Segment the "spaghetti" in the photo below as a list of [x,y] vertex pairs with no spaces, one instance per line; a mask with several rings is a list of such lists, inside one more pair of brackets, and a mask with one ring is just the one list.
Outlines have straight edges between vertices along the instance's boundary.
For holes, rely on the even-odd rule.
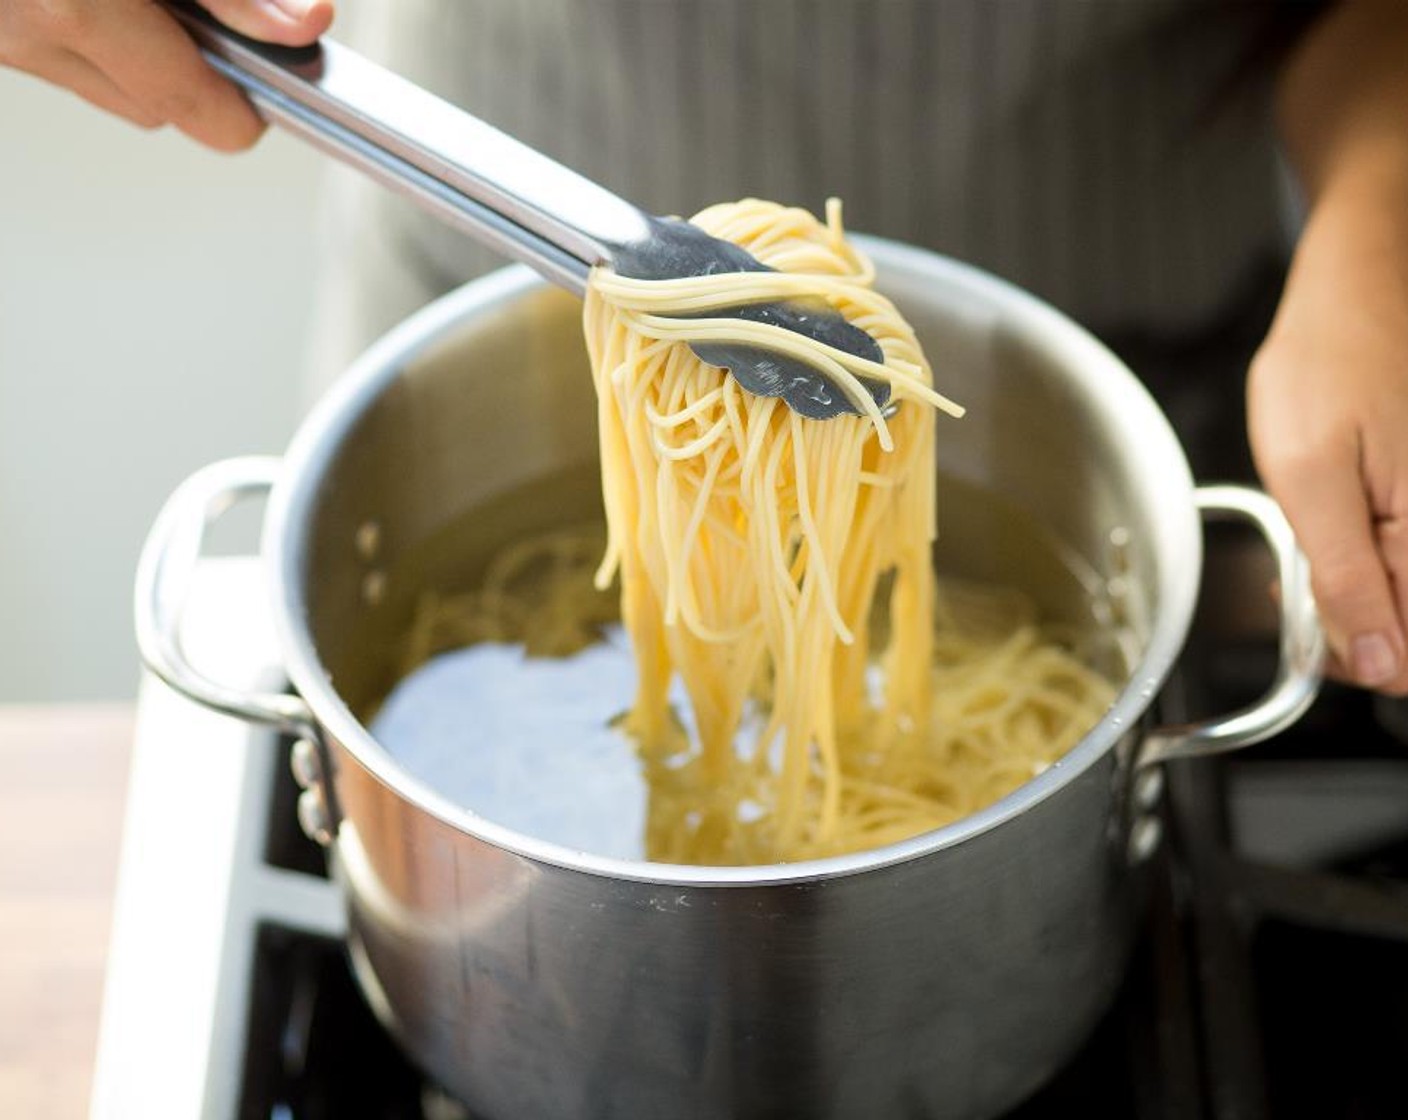
[[[748,199],[707,209],[691,220],[711,234],[738,243],[777,272],[638,282],[598,269],[589,283],[583,322],[596,385],[607,534],[604,556],[592,577],[590,537],[561,532],[520,544],[494,564],[483,591],[459,601],[426,601],[418,614],[415,659],[456,641],[507,640],[562,653],[587,644],[614,609],[608,591],[619,576],[619,612],[638,667],[637,692],[622,724],[639,745],[650,793],[645,852],[656,861],[719,864],[789,861],[870,848],[949,823],[1005,794],[1059,757],[1097,720],[1112,696],[1108,683],[1039,629],[1030,603],[1016,593],[951,586],[935,599],[935,411],[962,412],[933,388],[931,372],[912,330],[892,304],[873,288],[873,267],[845,239],[834,201],[823,224],[804,211]],[[862,412],[825,421],[803,420],[779,400],[752,396],[723,371],[699,361],[687,343],[715,337],[790,353],[818,365]],[[774,327],[707,313],[745,301],[818,296],[879,342],[884,363],[868,362]],[[903,406],[887,420],[856,378],[883,379]],[[677,677],[689,699],[687,712],[672,708],[669,687]],[[514,572],[537,574],[515,592]]]

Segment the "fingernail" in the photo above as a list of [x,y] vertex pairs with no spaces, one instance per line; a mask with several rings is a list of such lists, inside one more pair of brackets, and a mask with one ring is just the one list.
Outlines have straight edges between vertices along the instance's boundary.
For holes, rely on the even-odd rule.
[[1384,683],[1396,676],[1398,671],[1398,658],[1387,637],[1380,632],[1356,636],[1351,643],[1351,664],[1355,677],[1361,684],[1372,686]]
[[296,20],[301,20],[307,15],[315,0],[272,0],[275,6],[281,10],[284,14]]

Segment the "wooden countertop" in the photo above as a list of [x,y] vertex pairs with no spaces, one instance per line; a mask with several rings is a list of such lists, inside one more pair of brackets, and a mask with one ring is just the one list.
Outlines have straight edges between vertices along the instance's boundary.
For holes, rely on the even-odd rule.
[[68,1119],[87,1116],[134,723],[132,704],[0,706],[0,1009],[0,1116],[33,1120]]

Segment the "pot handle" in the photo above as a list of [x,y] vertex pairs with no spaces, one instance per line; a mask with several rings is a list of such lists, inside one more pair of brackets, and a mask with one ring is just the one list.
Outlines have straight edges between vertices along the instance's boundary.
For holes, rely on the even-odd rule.
[[255,723],[270,725],[297,738],[317,739],[316,721],[303,699],[284,693],[246,693],[218,684],[193,667],[183,651],[180,630],[191,582],[208,527],[238,501],[268,493],[279,474],[279,458],[250,456],[224,460],[202,468],[182,483],[165,504],[149,532],[138,565],[135,595],[135,622],[138,647],[144,663],[160,679],[184,697],[217,712]]
[[1248,521],[1262,534],[1276,561],[1280,586],[1280,654],[1276,677],[1262,699],[1236,712],[1199,722],[1157,727],[1145,736],[1136,755],[1135,774],[1164,761],[1221,753],[1257,743],[1287,728],[1303,715],[1317,695],[1321,682],[1326,646],[1311,590],[1309,564],[1297,545],[1290,526],[1277,503],[1266,492],[1237,485],[1207,485],[1196,489],[1196,503],[1205,516],[1215,519]]

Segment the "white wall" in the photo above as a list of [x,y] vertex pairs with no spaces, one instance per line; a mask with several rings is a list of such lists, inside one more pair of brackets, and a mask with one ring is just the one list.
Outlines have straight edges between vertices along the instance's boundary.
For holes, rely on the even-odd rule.
[[268,135],[254,153],[233,158],[207,153],[172,132],[142,133],[28,77],[0,70],[0,702],[130,697],[138,677],[130,608],[133,571],[145,531],[164,498],[192,469],[227,454],[282,450],[296,422],[304,325],[310,308],[315,185],[321,158],[281,135]]

